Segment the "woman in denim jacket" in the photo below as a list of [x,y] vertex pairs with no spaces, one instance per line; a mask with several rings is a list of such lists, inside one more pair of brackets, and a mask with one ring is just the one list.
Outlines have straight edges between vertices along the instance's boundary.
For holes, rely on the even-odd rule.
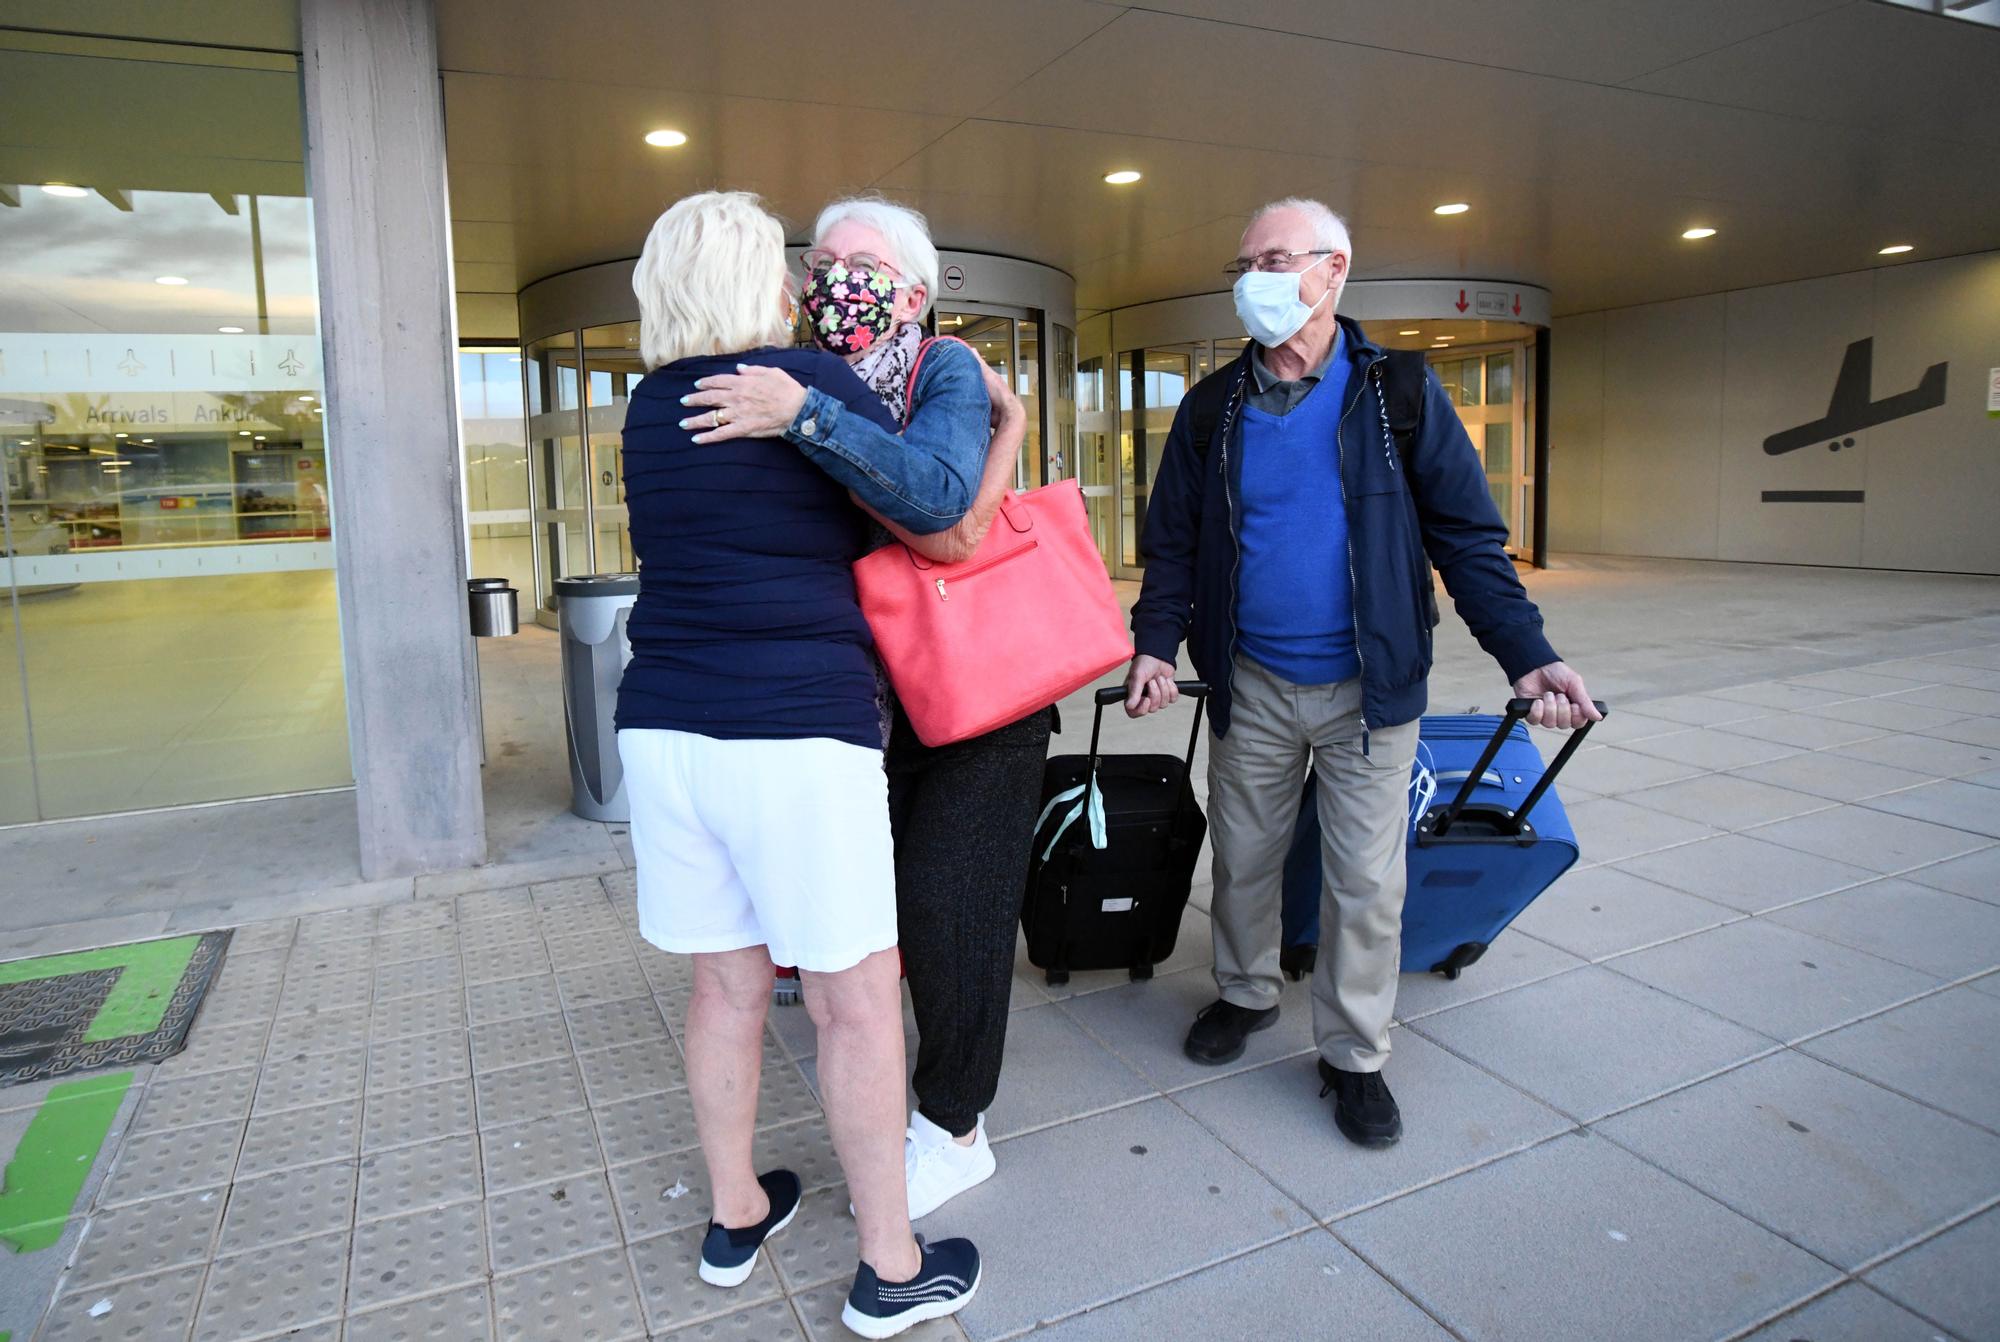
[[[914,387],[908,385],[940,263],[921,215],[877,198],[837,200],[820,213],[806,262],[802,308],[814,342],[845,359],[906,427],[901,437],[884,432],[822,392],[758,369],[703,380],[688,405],[710,408],[687,421],[695,429],[719,411],[724,426],[701,437],[785,436],[807,454],[840,457],[904,499],[900,511],[879,510],[885,544],[892,535],[933,559],[958,563],[976,551],[1011,484],[1025,421],[1019,402],[967,345],[940,340],[924,355]],[[1047,707],[979,738],[933,749],[921,743],[885,685],[886,763],[896,856],[899,935],[920,1039],[914,1086],[918,1101],[905,1146],[912,1220],[990,1177],[995,1168],[983,1118],[997,1091],[1007,1026],[1016,937],[1053,714]],[[936,523],[906,483],[938,482],[933,471],[962,479],[973,499],[962,521],[935,536],[916,535],[916,526]]]

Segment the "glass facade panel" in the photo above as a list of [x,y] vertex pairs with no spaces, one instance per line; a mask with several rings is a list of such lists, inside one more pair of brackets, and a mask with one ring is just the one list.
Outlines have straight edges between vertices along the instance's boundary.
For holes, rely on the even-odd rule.
[[1027,421],[1017,478],[1022,488],[1033,488],[1048,480],[1043,456],[1043,431],[1040,377],[1040,326],[1033,319],[1022,319],[1016,323],[1017,345],[1016,375],[1014,389],[1022,402]]
[[577,334],[572,332],[534,342],[523,351],[531,477],[532,519],[539,534],[537,600],[540,610],[552,614],[554,579],[591,573],[588,499],[583,448]]
[[465,483],[470,541],[470,576],[506,578],[523,593],[523,604],[531,608],[536,590],[534,564],[521,352],[516,348],[462,349],[459,356],[461,428],[466,461]]
[[1075,473],[1084,494],[1086,510],[1096,544],[1108,567],[1114,565],[1117,539],[1113,526],[1114,480],[1112,461],[1113,445],[1116,440],[1115,419],[1108,405],[1105,362],[1102,358],[1085,361],[1078,366],[1076,383],[1078,436]]
[[1486,387],[1485,404],[1492,405],[1510,404],[1513,399],[1514,356],[1511,352],[1486,356],[1485,365]]
[[1052,382],[1048,418],[1051,438],[1045,454],[1048,465],[1047,482],[1068,478],[1076,473],[1077,411],[1077,380],[1075,334],[1070,328],[1052,324],[1049,373]]
[[[11,607],[0,690],[0,820],[45,819],[341,786],[351,781],[336,599],[311,214],[304,187],[299,76],[291,56],[76,40],[66,52],[0,48],[0,85],[9,90],[4,177],[12,186],[0,215],[0,410],[7,448],[0,502],[0,593]],[[117,90],[78,119],[78,90]]]
[[590,457],[592,524],[595,535],[594,565],[599,572],[631,572],[635,569],[623,490],[620,452],[629,392],[646,373],[638,352],[639,323],[632,322],[585,329],[583,333],[583,354],[587,377],[586,411]]

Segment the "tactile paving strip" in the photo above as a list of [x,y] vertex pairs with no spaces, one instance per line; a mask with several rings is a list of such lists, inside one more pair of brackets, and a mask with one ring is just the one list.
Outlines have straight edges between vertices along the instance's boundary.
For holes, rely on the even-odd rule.
[[500,1126],[587,1107],[573,1059],[563,1057],[493,1072],[480,1072],[475,1075],[478,1123],[482,1128]]
[[199,1265],[104,1287],[91,1287],[68,1291],[52,1305],[39,1338],[46,1342],[148,1342],[184,1336],[199,1299],[205,1267]]
[[[812,1342],[849,1342],[855,1335],[841,1323],[841,1314],[852,1286],[851,1274],[849,1279],[825,1285],[810,1292],[793,1297],[793,1304]],[[898,1336],[901,1342],[963,1342],[966,1335],[952,1318],[944,1318],[920,1323]]]
[[860,1254],[853,1219],[848,1213],[849,1196],[844,1186],[804,1197],[794,1223],[768,1241],[766,1248],[788,1292],[794,1293],[831,1281],[840,1280],[851,1283]]
[[377,1003],[374,1008],[369,1036],[377,1042],[409,1035],[448,1029],[465,1029],[467,1018],[464,996],[455,989],[446,989]]
[[460,1029],[398,1037],[376,1043],[369,1050],[366,1086],[369,1093],[429,1084],[471,1075],[466,1033]]
[[352,1157],[357,1153],[360,1125],[360,1103],[357,1098],[312,1107],[262,1115],[251,1120],[235,1173],[241,1178]]
[[608,1183],[602,1174],[590,1174],[524,1188],[489,1199],[486,1205],[489,1223],[491,1260],[495,1274],[517,1270],[619,1244],[620,1230]]
[[353,1161],[340,1161],[239,1181],[231,1188],[217,1255],[229,1256],[299,1239],[347,1229],[352,1221],[357,1170]]
[[357,1209],[358,1220],[372,1220],[479,1198],[483,1194],[476,1137],[466,1135],[370,1154],[362,1158]]
[[632,1259],[636,1268],[649,1327],[658,1335],[756,1302],[783,1298],[767,1254],[760,1252],[751,1276],[741,1285],[724,1293],[701,1281],[696,1271],[706,1227],[704,1223],[631,1245]]
[[678,1048],[664,1035],[658,1039],[579,1053],[577,1059],[593,1105],[601,1106],[621,1100],[683,1087],[687,1084],[684,1063]]
[[570,1035],[578,1052],[650,1040],[667,1040],[669,1033],[654,1001],[649,997],[635,997],[625,999],[577,1006],[567,1012]]
[[561,1004],[558,987],[552,974],[543,974],[469,985],[464,994],[471,1024],[479,1026],[522,1017],[554,1013],[560,1010]]
[[[98,1040],[89,1037],[102,1008],[115,996],[120,978],[135,971],[115,964],[0,985],[0,1086],[163,1060],[178,1053],[214,979],[232,934],[222,931],[199,936],[152,1029]],[[100,958],[126,951],[142,955],[147,942],[131,948],[114,947],[92,954]],[[246,996],[261,990],[251,985],[244,990]]]
[[244,1123],[236,1121],[145,1134],[127,1139],[119,1152],[116,1165],[99,1196],[99,1205],[107,1207],[227,1183],[244,1135]]
[[345,1342],[410,1342],[414,1339],[448,1339],[452,1342],[491,1342],[493,1335],[490,1325],[491,1303],[488,1289],[484,1285],[460,1289],[350,1316],[346,1325]]
[[471,1202],[363,1224],[355,1232],[347,1309],[353,1312],[480,1281],[487,1275],[484,1221],[480,1204]]
[[562,1177],[589,1173],[605,1166],[590,1113],[582,1110],[488,1130],[481,1143],[488,1195]]
[[227,1342],[300,1328],[340,1316],[346,1283],[350,1234],[344,1231],[218,1260],[210,1270],[194,1335],[196,1342]]
[[473,1089],[469,1078],[368,1095],[362,1137],[362,1149],[371,1152],[474,1131]]
[[225,1190],[219,1187],[192,1191],[100,1211],[93,1218],[64,1283],[73,1290],[162,1272],[208,1261],[226,1199]]
[[622,1250],[610,1249],[494,1280],[494,1291],[499,1335],[506,1338],[562,1339],[566,1342],[611,1342],[643,1333],[644,1327],[632,1276]]
[[629,1242],[691,1224],[705,1225],[710,1201],[707,1186],[707,1176],[700,1151],[696,1149],[611,1168],[609,1175],[626,1237]]
[[475,1070],[482,1074],[536,1062],[568,1058],[571,1054],[570,1038],[560,1013],[552,1012],[536,1016],[514,1018],[490,1024],[476,1025],[471,1030],[472,1059]]
[[687,1149],[699,1144],[690,1092],[684,1089],[600,1106],[593,1111],[608,1164],[628,1163]]
[[556,969],[556,976],[565,1006],[572,1009],[591,1003],[650,996],[651,990],[636,961],[628,956],[616,961]]

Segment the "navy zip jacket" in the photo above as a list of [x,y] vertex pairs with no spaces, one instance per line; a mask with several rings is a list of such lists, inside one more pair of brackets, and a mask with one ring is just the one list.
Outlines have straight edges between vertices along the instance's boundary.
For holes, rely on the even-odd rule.
[[[1511,681],[1559,659],[1504,547],[1508,530],[1490,496],[1483,467],[1437,377],[1426,372],[1422,411],[1405,463],[1390,431],[1380,378],[1385,352],[1343,316],[1350,371],[1337,436],[1348,533],[1365,727],[1397,726],[1425,712],[1436,610],[1425,556],[1438,570],[1461,618]],[[1146,575],[1132,618],[1136,651],[1171,663],[1185,638],[1196,673],[1213,687],[1209,710],[1218,736],[1228,733],[1234,656],[1243,396],[1251,376],[1247,352],[1198,384],[1179,408],[1153,483],[1141,543]],[[1206,452],[1195,443],[1194,405],[1205,398],[1222,406]]]

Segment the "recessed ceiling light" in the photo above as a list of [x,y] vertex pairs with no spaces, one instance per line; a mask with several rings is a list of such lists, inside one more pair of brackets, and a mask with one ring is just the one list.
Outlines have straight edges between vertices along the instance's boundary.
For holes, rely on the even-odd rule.
[[1685,230],[1681,235],[1684,240],[1700,240],[1715,236],[1717,231],[1714,227],[1693,227]]
[[219,333],[232,334],[237,334],[244,333],[244,328],[238,326],[226,325],[217,328]]
[[1470,208],[1469,203],[1457,202],[1438,205],[1433,210],[1434,214],[1446,216],[1462,214],[1468,212]]
[[315,406],[314,409],[314,413],[322,415],[326,413],[324,407]]
[[155,440],[149,437],[140,439],[142,444],[152,444]]
[[118,439],[124,439],[130,436],[129,434],[124,432],[119,432],[114,434],[114,437]]
[[166,286],[184,286],[189,282],[185,277],[169,275],[155,277],[155,283]]
[[48,195],[63,198],[79,198],[87,196],[89,192],[84,188],[66,183],[48,183],[43,185],[41,189]]
[[1399,330],[1398,333],[1401,336],[1413,336],[1421,334],[1420,329],[1409,329]]
[[259,435],[254,435],[254,441],[266,441],[266,435],[257,434]]
[[251,436],[251,432],[247,430],[238,431],[238,436]]
[[1135,170],[1128,169],[1115,171],[1105,175],[1103,179],[1107,184],[1118,185],[1134,184],[1142,179],[1142,174]]
[[684,146],[688,140],[687,135],[681,131],[663,128],[648,132],[644,137],[645,143],[651,146],[664,148]]
[[1880,249],[1878,255],[1896,255],[1910,252],[1914,250],[1913,245],[1907,244],[1893,244]]
[[1433,337],[1436,340],[1442,342],[1448,342],[1456,339],[1456,335],[1440,334]]
[[301,394],[298,398],[301,402],[311,403],[316,399],[313,395],[307,394]]

